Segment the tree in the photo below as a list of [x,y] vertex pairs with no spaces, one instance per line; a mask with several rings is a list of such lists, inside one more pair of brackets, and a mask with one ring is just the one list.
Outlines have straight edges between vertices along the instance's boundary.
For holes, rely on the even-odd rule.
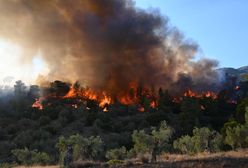
[[65,156],[65,152],[68,146],[71,145],[73,148],[73,160],[86,159],[95,160],[99,159],[102,155],[103,149],[103,143],[100,137],[98,136],[92,136],[88,138],[86,138],[78,134],[70,136],[68,139],[67,139],[62,136],[61,138],[60,136],[58,143],[56,144],[56,148],[58,148],[60,152],[60,157],[62,162]]
[[224,143],[231,146],[233,150],[234,149],[244,147],[248,147],[248,109],[246,106],[244,110],[245,111],[244,113],[243,120],[246,122],[243,124],[241,124],[236,121],[230,121],[226,123],[225,124],[223,128],[223,133],[225,138],[224,139]]
[[201,111],[199,103],[195,98],[185,97],[181,105],[180,121],[182,130],[183,133],[188,134],[190,133],[195,126],[199,126],[199,117],[201,113],[200,113]]
[[182,137],[178,139],[173,142],[173,147],[178,150],[182,152],[182,153],[186,153],[190,154],[197,153],[205,151],[214,152],[220,151],[222,144],[222,136],[216,131],[212,131],[208,128],[206,127],[202,127],[204,128],[195,128],[193,131],[193,136],[191,136],[191,137],[187,135]]
[[134,131],[132,135],[132,139],[134,143],[134,149],[137,154],[142,153],[147,153],[151,152],[152,140],[151,136],[145,133],[145,131],[143,130],[139,131],[135,130]]
[[216,131],[212,131],[208,128],[206,127],[202,127],[204,128],[195,128],[193,131],[193,137],[192,137],[195,144],[194,147],[196,152],[201,152],[206,151],[215,152],[220,151],[222,140],[222,138],[220,134]]
[[33,100],[39,98],[40,94],[40,90],[39,86],[35,85],[31,85],[29,89],[28,96],[29,98]]
[[152,161],[156,161],[156,156],[162,152],[168,150],[169,142],[170,139],[173,133],[173,129],[167,125],[166,121],[162,121],[160,125],[159,129],[157,129],[153,127],[152,130],[150,134],[145,133],[145,131],[143,130],[139,131],[135,130],[132,135],[132,137],[134,144],[134,149],[137,155],[138,154],[143,154],[147,153],[152,154]]
[[20,97],[22,97],[26,95],[26,87],[24,83],[20,80],[16,81],[16,82],[14,86],[14,90],[15,96]]
[[236,113],[236,117],[237,121],[243,124],[244,122],[245,124],[245,115],[246,109],[248,106],[248,98],[244,98],[246,99],[243,99],[241,103],[237,106]]
[[182,137],[174,141],[173,144],[174,149],[176,149],[182,152],[183,153],[187,154],[191,154],[195,153],[194,143],[193,138],[188,135],[184,136],[182,136]]
[[70,89],[70,85],[67,83],[60,81],[57,80],[53,82],[50,84],[50,87],[49,92],[53,95],[59,97],[64,96],[68,93]]
[[17,162],[21,164],[28,165],[39,164],[44,165],[49,164],[51,160],[48,154],[43,152],[39,152],[34,150],[30,151],[29,149],[25,148],[23,149],[18,149],[12,150],[12,153],[15,157]]
[[167,125],[166,121],[162,121],[158,130],[155,129],[157,128],[153,128],[152,133],[152,140],[153,144],[152,155],[152,162],[156,161],[156,156],[160,154],[160,153],[164,151],[168,151],[169,147],[169,141],[171,138],[173,133],[173,129]]

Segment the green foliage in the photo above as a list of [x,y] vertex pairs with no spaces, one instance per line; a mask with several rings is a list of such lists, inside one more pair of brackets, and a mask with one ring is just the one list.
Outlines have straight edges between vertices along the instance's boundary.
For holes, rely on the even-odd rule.
[[78,160],[80,159],[84,160],[88,159],[93,160],[99,159],[99,157],[101,157],[103,150],[103,143],[100,137],[98,136],[92,136],[88,138],[86,138],[78,134],[74,135],[73,135],[66,139],[63,136],[59,138],[57,145],[56,143],[56,148],[59,150],[60,154],[60,159],[62,162],[65,155],[68,144],[73,146],[73,158],[74,160]]
[[18,149],[12,150],[12,154],[15,156],[17,162],[21,164],[28,165],[38,164],[45,165],[49,164],[51,160],[48,154],[43,152],[31,151],[26,148],[24,149]]
[[216,152],[220,151],[220,150],[222,143],[222,138],[220,134],[216,131],[212,131],[208,128],[206,127],[202,127],[204,128],[195,128],[193,131],[193,140],[195,144],[195,151],[198,152],[202,152],[206,150],[208,150],[212,152]]
[[[246,106],[245,108],[244,116],[243,118],[245,119],[245,123],[243,124],[241,124],[235,121],[230,121],[226,123],[225,124],[223,129],[223,133],[225,138],[224,139],[224,143],[231,146],[232,148],[232,149],[248,147],[248,109]],[[239,107],[241,107],[240,105]]]
[[247,125],[248,123],[248,105],[246,108],[245,117],[245,121]]
[[183,153],[188,153],[190,154],[202,152],[208,150],[206,151],[215,152],[220,151],[222,144],[222,136],[216,131],[212,131],[208,128],[206,127],[202,127],[204,128],[195,128],[193,131],[193,136],[191,137],[187,135],[180,138],[174,141],[173,144],[174,148],[182,152]]
[[237,107],[236,112],[236,117],[237,121],[243,124],[244,123],[245,123],[246,118],[245,113],[247,109],[246,109],[248,106],[248,98],[246,98],[243,100],[242,101]]
[[152,130],[150,134],[145,133],[145,131],[143,130],[139,131],[135,130],[132,135],[132,137],[134,144],[134,151],[138,154],[150,153],[155,152],[156,154],[156,155],[162,152],[163,151],[168,151],[169,141],[173,133],[173,129],[167,125],[168,124],[164,121],[162,121],[160,125],[159,129],[152,127]]
[[168,151],[169,147],[169,141],[171,138],[173,134],[173,129],[167,125],[166,121],[162,121],[158,130],[155,129],[157,128],[153,128],[152,130],[152,134],[151,132],[152,136],[153,144],[156,143],[157,145],[158,151],[156,152],[161,153],[163,151]]
[[243,147],[247,147],[248,145],[247,139],[248,135],[248,126],[247,124],[241,125],[243,124],[238,124],[237,126],[233,127],[229,127],[227,128],[225,134],[226,132],[225,140],[224,138],[224,143],[225,143],[231,146],[233,150],[234,149]]
[[173,147],[178,150],[182,152],[183,153],[191,154],[195,153],[194,145],[194,141],[193,138],[187,135],[186,136],[182,136],[182,137],[178,139],[173,142]]
[[135,130],[132,135],[132,139],[134,143],[134,149],[136,153],[143,153],[150,152],[152,147],[152,137],[150,135],[146,134],[144,130],[139,131]]
[[125,147],[123,145],[123,147],[115,149],[112,149],[106,152],[106,158],[110,159],[111,160],[122,160],[127,158],[127,151]]
[[191,132],[194,127],[199,125],[199,117],[201,113],[201,109],[198,100],[197,100],[194,98],[185,97],[181,105],[180,122],[183,133],[187,134]]

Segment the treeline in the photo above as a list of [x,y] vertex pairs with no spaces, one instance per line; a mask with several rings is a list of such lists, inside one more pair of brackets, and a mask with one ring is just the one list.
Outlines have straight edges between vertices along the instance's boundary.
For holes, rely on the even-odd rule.
[[[227,83],[215,100],[209,97],[196,98],[192,97],[183,97],[180,102],[175,102],[169,92],[161,89],[157,93],[159,96],[157,108],[147,108],[145,112],[140,112],[136,105],[125,106],[117,103],[110,106],[107,113],[103,112],[96,102],[90,100],[86,100],[76,108],[72,106],[77,100],[73,99],[59,99],[55,97],[66,95],[71,85],[60,81],[52,82],[49,87],[44,89],[37,86],[26,87],[21,81],[17,81],[14,90],[11,94],[1,94],[0,101],[0,164],[6,163],[25,164],[29,165],[36,164],[55,164],[59,163],[63,164],[69,149],[72,150],[72,160],[94,160],[116,162],[120,162],[125,159],[138,157],[145,162],[152,161],[156,161],[158,155],[164,152],[173,153],[184,153],[193,154],[204,151],[213,152],[230,150],[240,148],[246,148],[248,144],[247,114],[248,100],[248,81],[243,81],[237,84],[240,86],[238,90],[236,88],[237,83]],[[44,108],[40,110],[32,107],[32,105],[39,96],[41,90],[49,94],[55,95],[43,101]]]

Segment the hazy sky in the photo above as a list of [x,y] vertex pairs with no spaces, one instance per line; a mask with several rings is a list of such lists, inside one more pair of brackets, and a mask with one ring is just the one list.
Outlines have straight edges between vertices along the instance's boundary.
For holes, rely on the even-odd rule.
[[179,28],[187,37],[191,38],[199,44],[206,57],[217,59],[220,63],[220,67],[238,67],[248,65],[248,0],[136,0],[136,6],[143,8],[150,8],[150,7],[159,9],[162,14],[167,15],[170,19],[171,24]]

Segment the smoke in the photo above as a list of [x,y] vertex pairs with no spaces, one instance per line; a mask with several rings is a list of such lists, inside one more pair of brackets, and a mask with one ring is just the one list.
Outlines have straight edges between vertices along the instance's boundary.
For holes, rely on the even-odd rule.
[[171,88],[177,90],[175,87],[183,84],[185,80],[189,82],[189,87],[193,87],[210,86],[216,82],[217,76],[214,70],[217,65],[216,61],[205,59],[194,61],[194,58],[198,51],[198,45],[192,41],[185,38],[180,31],[169,25],[167,17],[161,16],[158,10],[148,11],[136,8],[133,1],[129,0],[19,0],[0,0],[0,37],[12,40],[22,45],[25,51],[22,61],[30,61],[37,51],[41,52],[43,58],[48,66],[50,71],[45,80],[53,80],[57,79],[61,80],[78,81],[94,88],[104,89],[114,93],[122,89],[126,89],[129,83],[133,81],[144,85],[158,87]]

